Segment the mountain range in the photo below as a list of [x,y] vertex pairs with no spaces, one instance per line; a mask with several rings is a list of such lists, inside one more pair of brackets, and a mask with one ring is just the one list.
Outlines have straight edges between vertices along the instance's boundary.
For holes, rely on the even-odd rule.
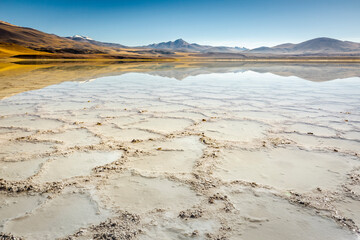
[[77,35],[70,37],[61,37],[56,35],[43,32],[35,29],[17,26],[6,22],[0,21],[0,58],[13,57],[31,59],[32,58],[99,58],[122,59],[186,59],[190,58],[232,59],[247,59],[260,58],[264,59],[273,58],[342,57],[360,58],[360,43],[339,40],[325,37],[312,39],[307,41],[296,44],[292,43],[287,43],[271,47],[263,47],[252,49],[248,49],[240,47],[212,46],[186,42],[182,39],[171,41],[151,44],[146,46],[130,47],[120,44],[97,41],[85,36]]
[[78,35],[75,35],[71,37],[67,37],[65,38],[70,39],[79,42],[94,44],[95,45],[105,47],[125,48],[126,48],[126,46],[116,43],[114,43],[102,42],[91,39],[90,37]]
[[193,52],[227,52],[225,53],[232,52],[230,53],[242,52],[248,50],[247,48],[236,47],[214,46],[205,45],[201,45],[194,43],[189,43],[187,42],[182,39],[176,39],[178,40],[165,42],[151,44],[143,47],[155,49],[161,49],[178,51]]
[[288,43],[279,45],[272,47],[262,47],[249,50],[249,52],[256,53],[262,53],[283,54],[327,54],[332,53],[330,54],[343,53],[360,53],[360,43],[353,42],[347,41],[342,41],[335,39],[323,37],[321,38],[317,38],[302,42],[298,44]]

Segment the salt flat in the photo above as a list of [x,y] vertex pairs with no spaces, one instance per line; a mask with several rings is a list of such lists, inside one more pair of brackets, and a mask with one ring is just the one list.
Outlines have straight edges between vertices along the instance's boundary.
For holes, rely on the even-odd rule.
[[[285,76],[240,69],[233,67],[220,70],[189,71],[185,69],[160,72],[128,73],[79,82],[66,82],[11,96],[0,101],[0,232],[27,239],[53,239],[57,238],[90,239],[103,234],[126,236],[130,239],[256,239],[282,240],[293,239],[359,239],[360,173],[360,108],[359,77],[341,78],[323,82],[312,82],[293,76]],[[170,76],[182,75],[181,82]]]

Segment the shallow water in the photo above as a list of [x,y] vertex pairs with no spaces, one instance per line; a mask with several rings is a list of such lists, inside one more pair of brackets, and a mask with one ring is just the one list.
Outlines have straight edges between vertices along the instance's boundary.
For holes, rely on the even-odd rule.
[[[68,66],[48,67],[17,78],[0,74],[0,81],[23,80],[35,83],[33,78],[50,79],[47,87],[44,81],[30,90],[0,100],[0,203],[0,232],[30,239],[52,239],[71,235],[75,239],[87,239],[104,234],[142,239],[255,239],[341,239],[358,239],[360,224],[357,214],[360,210],[360,74],[357,65],[328,64],[308,65],[293,64],[279,65],[226,63],[200,64],[186,67],[168,64],[120,65],[102,66],[95,72],[80,65],[72,68]],[[19,91],[6,88],[6,94]]]

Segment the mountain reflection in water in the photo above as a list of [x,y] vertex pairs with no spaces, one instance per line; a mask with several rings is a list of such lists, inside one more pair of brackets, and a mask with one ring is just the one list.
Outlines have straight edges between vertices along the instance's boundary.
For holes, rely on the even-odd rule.
[[269,73],[284,77],[294,76],[305,80],[318,82],[355,77],[360,77],[360,65],[355,63],[277,63],[221,62],[182,62],[170,63],[148,62],[141,63],[107,62],[53,62],[49,61],[45,62],[39,62],[23,61],[15,63],[0,63],[0,99],[7,97],[26,91],[40,89],[50,85],[56,84],[67,81],[85,81],[106,76],[115,76],[133,72],[137,72],[179,80],[183,80],[191,76],[216,73],[234,73],[250,71],[261,73]]

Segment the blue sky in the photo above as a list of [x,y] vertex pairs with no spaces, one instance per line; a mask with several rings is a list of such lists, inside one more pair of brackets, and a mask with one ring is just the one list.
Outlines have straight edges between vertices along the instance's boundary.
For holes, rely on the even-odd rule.
[[360,42],[360,0],[214,0],[153,1],[137,0],[99,0],[0,0],[0,19],[17,25],[30,27],[62,36],[69,36],[77,34],[88,36],[96,40],[119,43],[131,46],[142,45],[182,38],[187,41],[205,44],[235,46],[243,46],[251,48],[262,46],[271,46],[282,43],[289,42],[295,43],[317,37],[327,37]]

